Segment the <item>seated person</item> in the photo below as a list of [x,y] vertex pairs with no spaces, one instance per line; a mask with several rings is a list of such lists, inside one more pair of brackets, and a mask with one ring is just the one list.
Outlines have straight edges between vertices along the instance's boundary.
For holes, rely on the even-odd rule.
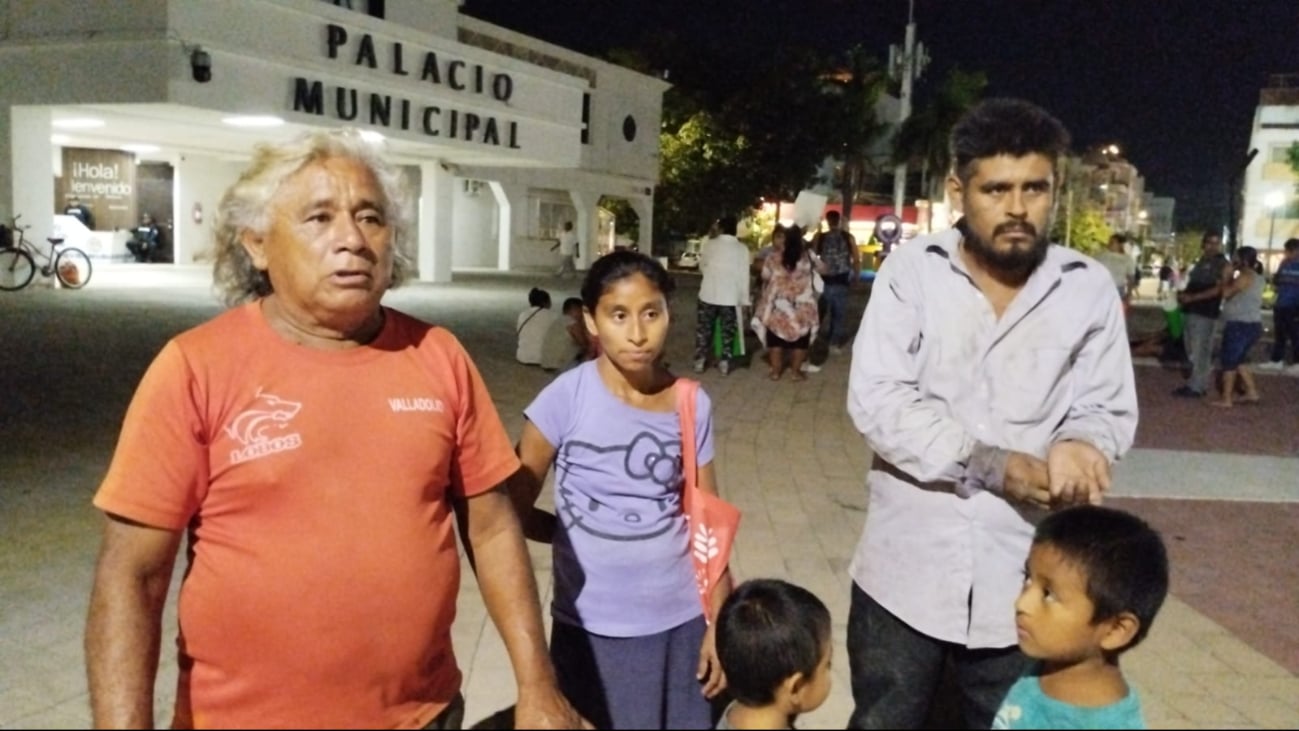
[[1118,658],[1145,638],[1168,590],[1169,568],[1165,546],[1157,532],[1136,516],[1110,508],[1086,505],[1051,513],[1038,524],[1025,568],[1025,580],[1015,607],[1020,649],[1036,663],[1011,687],[994,720],[993,729],[1123,729],[1146,728],[1137,694],[1123,677]]
[[94,230],[94,219],[93,212],[75,196],[70,199],[63,213],[77,218],[87,229]]
[[726,599],[718,614],[715,641],[718,658],[727,679],[727,691],[735,699],[726,709],[716,729],[768,729],[791,728],[798,715],[815,710],[827,699],[831,686],[832,627],[829,610],[814,594],[798,586],[776,579],[754,579],[742,583]]
[[540,364],[543,369],[564,371],[573,366],[595,357],[594,339],[589,336],[585,326],[582,301],[576,297],[565,299],[562,308],[562,316],[554,319],[545,331],[541,348]]
[[132,239],[125,244],[134,257],[136,262],[146,262],[157,261],[157,256],[160,245],[160,232],[149,213],[144,213],[141,217],[141,223],[132,230]]
[[541,361],[542,347],[545,334],[551,323],[559,317],[551,309],[551,298],[547,291],[534,287],[529,293],[529,308],[520,313],[516,321],[516,332],[517,338],[516,361],[528,365],[539,365]]

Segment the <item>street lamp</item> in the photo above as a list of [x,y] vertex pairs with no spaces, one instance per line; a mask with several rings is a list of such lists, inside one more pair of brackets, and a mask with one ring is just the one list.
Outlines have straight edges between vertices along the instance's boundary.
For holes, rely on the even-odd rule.
[[1265,257],[1265,261],[1270,263],[1277,210],[1285,204],[1285,194],[1279,190],[1273,190],[1264,197],[1264,204],[1270,211],[1270,220],[1269,233]]

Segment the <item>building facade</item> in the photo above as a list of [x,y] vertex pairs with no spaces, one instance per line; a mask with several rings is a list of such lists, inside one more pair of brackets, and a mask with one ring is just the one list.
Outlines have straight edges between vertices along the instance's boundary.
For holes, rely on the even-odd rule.
[[1251,159],[1245,170],[1239,234],[1240,244],[1257,248],[1269,273],[1275,270],[1285,240],[1299,235],[1299,195],[1295,194],[1299,178],[1288,162],[1288,153],[1292,144],[1299,143],[1299,74],[1276,74],[1269,79],[1267,87],[1261,90],[1259,103],[1255,112],[1248,149],[1258,151]]
[[[509,269],[552,267],[557,257],[550,249],[565,221],[572,221],[581,243],[579,265],[584,267],[600,248],[601,199],[624,199],[637,214],[641,243],[651,239],[663,81],[465,16],[456,0],[142,0],[86,3],[76,0],[0,0],[0,221],[18,214],[35,242],[55,234],[75,241],[95,257],[118,258],[137,218],[147,211],[167,229],[175,263],[203,262],[210,252],[212,213],[258,141],[288,139],[308,129],[353,127],[380,138],[419,198],[417,229],[411,248],[420,280],[447,281],[453,268]],[[73,197],[96,214],[89,230],[61,213]]]

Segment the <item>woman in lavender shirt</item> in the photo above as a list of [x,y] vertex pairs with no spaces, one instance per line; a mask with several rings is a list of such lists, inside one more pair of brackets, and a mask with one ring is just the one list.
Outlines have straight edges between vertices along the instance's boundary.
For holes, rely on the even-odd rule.
[[[637,252],[616,251],[596,261],[582,286],[585,326],[601,347],[601,356],[559,376],[525,409],[526,423],[517,449],[524,467],[511,491],[529,537],[553,543],[552,655],[561,688],[576,708],[598,728],[711,728],[714,716],[712,700],[725,688],[725,679],[716,658],[711,620],[732,588],[728,571],[712,593],[707,620],[697,592],[681,504],[681,431],[675,407],[675,378],[660,362],[670,320],[667,298],[673,282],[658,261]],[[716,493],[710,399],[700,389],[696,409],[696,444],[699,488]],[[532,508],[552,465],[555,469],[555,515]]]

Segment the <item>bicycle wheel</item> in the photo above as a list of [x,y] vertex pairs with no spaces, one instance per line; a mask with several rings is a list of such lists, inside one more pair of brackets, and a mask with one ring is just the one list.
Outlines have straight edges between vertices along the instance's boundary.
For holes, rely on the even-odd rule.
[[9,291],[17,291],[28,285],[35,275],[36,267],[31,255],[26,252],[16,248],[0,249],[0,290]]
[[56,258],[54,269],[57,277],[62,286],[72,289],[78,289],[88,284],[92,271],[91,261],[83,251],[74,247],[70,247],[62,250]]

